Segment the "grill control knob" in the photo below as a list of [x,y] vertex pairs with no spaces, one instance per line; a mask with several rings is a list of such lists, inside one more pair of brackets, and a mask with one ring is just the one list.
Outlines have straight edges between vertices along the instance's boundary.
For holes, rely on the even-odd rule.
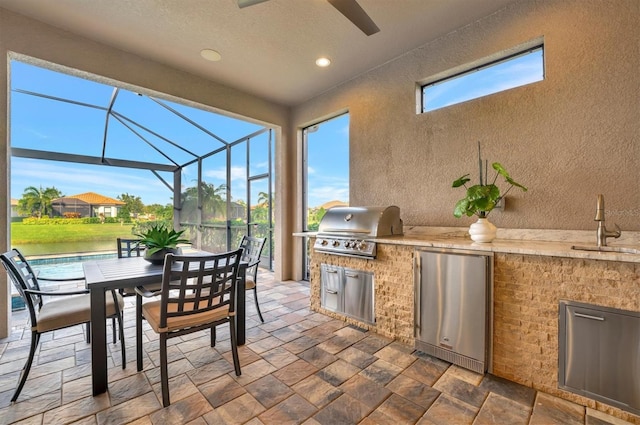
[[321,240],[320,243],[321,245],[326,246],[328,243],[328,241],[326,240]]
[[340,242],[337,240],[333,240],[332,242],[332,246],[336,247],[340,245]]
[[345,245],[345,248],[350,248],[352,246],[352,242],[350,241],[346,241],[344,245]]
[[358,250],[362,250],[366,248],[367,247],[367,243],[364,241],[359,241],[356,246]]

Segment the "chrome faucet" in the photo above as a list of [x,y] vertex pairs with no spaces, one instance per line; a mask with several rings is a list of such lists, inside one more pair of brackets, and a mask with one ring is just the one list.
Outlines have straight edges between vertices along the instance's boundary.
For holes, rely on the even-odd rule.
[[605,224],[605,215],[604,198],[602,194],[597,195],[596,215],[594,220],[598,222],[597,233],[597,247],[607,246],[606,240],[608,237],[619,238],[621,235],[621,230],[617,224],[615,224],[616,230],[614,231],[607,231]]

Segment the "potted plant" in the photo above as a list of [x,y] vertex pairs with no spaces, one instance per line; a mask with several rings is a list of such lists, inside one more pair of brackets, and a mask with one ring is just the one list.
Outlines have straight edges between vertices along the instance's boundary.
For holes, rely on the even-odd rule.
[[[495,175],[490,182],[488,178],[488,161],[484,160],[484,175],[483,172],[483,162],[480,152],[480,143],[478,143],[479,184],[468,186],[467,183],[471,180],[468,173],[453,181],[452,188],[464,187],[466,191],[465,197],[459,200],[456,204],[454,210],[454,216],[459,218],[464,215],[468,216],[477,215],[478,221],[471,225],[469,232],[472,239],[477,242],[491,242],[495,237],[496,233],[496,229],[494,225],[488,221],[487,216],[513,187],[517,187],[526,192],[527,188],[512,179],[504,167],[498,162],[493,162],[492,167],[495,171]],[[501,194],[500,188],[495,184],[499,176],[503,177],[505,181],[509,186],[505,192]]]
[[181,243],[189,243],[190,241],[181,237],[185,230],[176,231],[173,229],[169,229],[165,226],[160,224],[156,224],[144,231],[135,235],[140,238],[139,244],[146,246],[144,258],[148,261],[154,264],[163,264],[165,256],[168,252],[177,253],[177,245]]

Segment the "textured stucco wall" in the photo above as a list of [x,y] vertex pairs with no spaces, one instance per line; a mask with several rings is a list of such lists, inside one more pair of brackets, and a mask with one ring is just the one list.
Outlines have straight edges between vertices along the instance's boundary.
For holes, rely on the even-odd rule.
[[[496,13],[405,54],[395,60],[356,78],[294,109],[294,125],[301,127],[333,112],[348,109],[350,113],[350,196],[352,205],[399,205],[405,225],[468,226],[472,218],[457,219],[452,216],[453,205],[464,193],[451,188],[451,181],[466,173],[477,176],[477,140],[482,143],[483,157],[503,164],[515,180],[529,186],[529,193],[510,192],[505,212],[495,211],[489,216],[499,228],[595,230],[594,222],[596,195],[601,193],[605,196],[608,224],[618,223],[623,230],[640,230],[640,53],[640,1],[633,0],[522,0]],[[416,114],[416,84],[434,75],[485,58],[540,37],[544,39],[546,77],[544,81],[424,114]]]
[[[5,252],[9,247],[10,242],[8,234],[9,225],[9,161],[8,96],[7,91],[8,77],[8,55],[28,56],[35,59],[32,63],[41,64],[47,61],[53,69],[59,68],[88,78],[88,73],[118,82],[130,88],[140,88],[144,92],[183,99],[202,105],[254,120],[263,124],[273,126],[276,130],[276,175],[285,176],[290,174],[287,168],[292,161],[286,140],[287,134],[281,129],[289,127],[289,109],[266,101],[251,95],[139,57],[126,52],[113,49],[0,8],[0,50],[2,58],[0,63],[0,118],[0,172],[3,176],[0,182],[0,199],[5,207],[0,212],[0,252]],[[275,235],[276,239],[275,265],[276,276],[286,279],[290,277],[291,271],[287,259],[291,254],[291,237],[282,238],[282,234],[291,235],[292,226],[286,216],[287,209],[277,210]],[[0,318],[9,317],[9,287],[6,280],[6,273],[0,273]],[[289,188],[282,179],[276,179],[276,204],[289,204]],[[9,320],[0,320],[0,337],[6,336],[10,325]]]

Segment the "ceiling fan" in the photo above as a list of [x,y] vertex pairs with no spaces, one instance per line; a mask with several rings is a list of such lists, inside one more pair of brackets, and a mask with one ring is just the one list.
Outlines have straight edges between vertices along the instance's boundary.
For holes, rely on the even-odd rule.
[[[368,36],[379,32],[379,28],[357,2],[356,0],[327,0],[328,2]],[[242,8],[267,1],[268,0],[237,0],[239,8]]]

